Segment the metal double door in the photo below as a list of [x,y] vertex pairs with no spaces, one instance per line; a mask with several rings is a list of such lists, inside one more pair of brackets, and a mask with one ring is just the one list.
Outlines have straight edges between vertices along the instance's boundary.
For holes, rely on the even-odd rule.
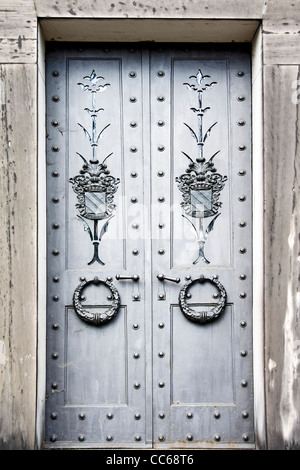
[[252,358],[252,281],[251,112],[251,73],[249,55],[246,49],[188,45],[181,47],[156,46],[145,48],[132,44],[120,47],[113,45],[50,47],[47,54],[47,368],[45,447],[83,447],[149,447],[183,448],[250,447],[254,446]]

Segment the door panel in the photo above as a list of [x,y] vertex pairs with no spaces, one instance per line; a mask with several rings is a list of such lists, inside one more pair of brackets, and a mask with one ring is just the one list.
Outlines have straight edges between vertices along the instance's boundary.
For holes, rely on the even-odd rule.
[[48,258],[46,446],[53,447],[246,447],[254,444],[252,376],[251,116],[250,64],[248,51],[243,48],[180,47],[96,46],[86,45],[82,48],[50,46],[47,55],[47,184]]

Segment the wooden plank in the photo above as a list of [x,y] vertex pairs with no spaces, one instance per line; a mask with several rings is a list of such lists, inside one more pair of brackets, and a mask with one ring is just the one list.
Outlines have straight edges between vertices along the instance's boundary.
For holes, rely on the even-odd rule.
[[206,0],[199,2],[199,0],[189,0],[187,3],[180,0],[153,0],[147,3],[141,2],[124,1],[120,2],[108,2],[104,0],[97,0],[95,3],[88,0],[75,0],[71,3],[63,0],[38,0],[36,3],[37,13],[38,17],[93,18],[107,17],[122,18],[181,18],[231,18],[253,19],[262,18],[265,0],[253,0],[250,2],[247,0],[220,0],[216,1]]
[[32,63],[36,62],[37,39],[37,20],[33,2],[29,0],[30,1],[8,2],[4,5],[0,5],[0,63]]
[[1,336],[0,349],[1,353],[0,366],[1,373],[0,390],[0,414],[1,418],[0,441],[0,449],[20,449],[33,448],[34,442],[35,414],[36,366],[36,285],[37,281],[36,264],[37,249],[36,236],[37,223],[36,218],[36,181],[37,165],[36,150],[37,146],[36,129],[36,65],[0,65],[0,98],[1,104],[0,149],[0,208],[1,214],[0,237],[0,294],[0,326]]
[[265,85],[264,110],[265,184],[265,298],[266,378],[267,428],[269,449],[296,448],[296,436],[299,436],[300,428],[298,416],[299,412],[300,394],[297,384],[299,376],[300,329],[298,324],[299,314],[299,271],[298,256],[300,248],[298,235],[300,231],[300,196],[299,178],[300,170],[299,147],[299,101],[296,87],[300,80],[299,66],[273,66],[264,68],[264,81]]
[[263,34],[263,50],[264,48],[263,57],[264,65],[298,65],[300,62],[299,55],[300,57],[300,34],[295,35],[275,34]]
[[167,21],[159,19],[88,19],[53,19],[43,18],[40,22],[46,41],[73,41],[96,42],[100,41],[107,42],[153,41],[162,42],[247,42],[251,41],[260,22],[252,20],[242,20],[238,21],[230,20],[215,21],[209,20],[177,19],[171,19]]

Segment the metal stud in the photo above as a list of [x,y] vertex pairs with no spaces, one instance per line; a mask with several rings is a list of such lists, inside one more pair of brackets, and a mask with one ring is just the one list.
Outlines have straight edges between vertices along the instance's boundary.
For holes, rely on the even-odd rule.
[[132,203],[137,203],[138,201],[139,200],[135,197],[132,197],[131,200]]
[[193,436],[190,434],[189,433],[186,437],[188,441],[192,441],[193,440]]
[[241,221],[239,224],[240,227],[243,228],[248,224],[244,221]]
[[130,72],[128,73],[130,74],[128,74],[130,78],[136,78],[137,75],[136,72],[132,71]]
[[160,77],[161,77],[165,76],[165,72],[161,70],[157,72],[157,76]]
[[54,127],[60,126],[59,125],[58,121],[54,120],[51,122],[51,125]]
[[140,300],[140,295],[138,294],[134,294],[132,298],[133,298],[134,301],[136,301]]
[[239,120],[238,123],[239,126],[243,126],[247,123],[243,120]]
[[132,178],[136,178],[138,176],[137,172],[133,171],[132,173],[131,171],[131,176]]
[[135,437],[135,441],[141,441],[141,436],[140,435],[136,435]]
[[51,201],[56,204],[57,203],[59,202],[59,198],[57,197],[52,197]]
[[190,274],[189,276],[188,274],[185,278],[186,280],[190,280],[191,278]]
[[106,438],[106,439],[108,442],[113,441],[113,436],[112,435],[108,435]]
[[159,249],[158,252],[159,255],[163,255],[165,252],[165,250],[161,249]]
[[163,203],[165,200],[166,199],[162,196],[161,195],[158,199],[158,202]]
[[60,254],[59,250],[58,249],[54,249],[53,251],[52,249],[52,255],[57,256]]
[[52,326],[52,329],[56,331],[59,329],[59,325],[56,323],[55,322]]
[[59,177],[59,173],[56,171],[54,171],[51,173],[52,177],[56,177],[54,178]]
[[164,121],[160,120],[157,122],[157,123],[159,127],[161,127],[165,125]]
[[137,151],[137,147],[136,146],[132,146],[130,149],[130,150],[132,153],[136,153]]
[[139,227],[139,225],[137,224],[132,224],[132,229],[133,229],[137,230]]
[[161,322],[161,323],[158,324],[158,326],[161,330],[162,329],[165,327],[165,324]]
[[57,360],[59,356],[59,355],[56,351],[55,353],[52,353],[51,357],[53,358],[51,359]]
[[249,440],[249,436],[247,434],[243,434],[242,437],[242,439],[246,442]]
[[218,442],[219,440],[220,442],[221,438],[219,434],[217,434],[214,436],[214,440]]
[[193,416],[192,412],[188,412],[186,415],[187,419],[192,419],[193,417]]
[[51,442],[55,442],[57,440],[57,436],[54,434],[52,434],[49,439]]
[[165,355],[165,353],[161,351],[158,353],[158,357],[163,358]]
[[140,420],[141,418],[141,414],[140,413],[136,413],[134,417],[135,420]]
[[137,98],[132,96],[132,97],[129,98],[129,100],[131,103],[135,103],[137,100]]
[[163,96],[159,96],[157,99],[159,102],[163,102],[165,99]]
[[140,253],[139,252],[137,249],[133,249],[135,250],[132,250],[132,254],[135,256],[136,256]]
[[245,170],[239,170],[238,174],[240,175],[238,176],[243,176],[247,173],[246,172]]
[[56,283],[60,282],[60,278],[58,276],[54,276],[52,279],[53,282]]
[[239,145],[238,149],[241,151],[247,150],[245,149],[248,148],[244,145]]
[[59,296],[55,295],[52,297],[52,299],[54,302],[58,302],[59,300]]
[[249,417],[249,413],[248,412],[244,410],[241,414],[241,415],[243,419],[247,419]]
[[243,357],[246,357],[248,353],[247,350],[243,349],[240,351],[240,355]]
[[52,228],[56,230],[60,227],[58,223],[53,223],[52,226]]
[[239,296],[240,296],[240,298],[244,299],[245,297],[246,299],[247,295],[245,292],[241,292]]
[[243,328],[245,328],[247,325],[246,321],[241,321],[240,323],[240,327]]
[[139,359],[140,358],[140,354],[138,353],[134,353],[133,356],[134,359]]
[[244,388],[246,388],[248,386],[248,382],[246,380],[242,380],[241,382],[241,386]]
[[112,420],[114,417],[114,415],[113,414],[109,412],[110,413],[107,413],[106,417],[108,420]]
[[239,196],[238,200],[242,202],[244,202],[246,200],[246,196],[244,195],[240,195],[242,196]]
[[60,97],[58,95],[54,95],[53,97],[52,95],[52,101],[55,102],[59,102],[60,101]]
[[165,227],[165,224],[161,223],[160,224],[159,222],[158,227],[161,229]]
[[162,442],[166,439],[165,438],[164,435],[159,435],[158,438],[159,441]]
[[161,152],[165,150],[165,147],[163,145],[159,145],[158,148],[159,151]]
[[59,152],[59,150],[60,150],[58,146],[52,146],[51,149],[53,152]]
[[247,278],[246,274],[242,274],[239,276],[240,280],[246,280]]
[[159,171],[158,171],[157,175],[160,177],[162,177],[166,174],[161,170]]
[[237,74],[238,77],[243,77],[245,74],[245,72],[243,71],[238,71]]
[[57,418],[57,413],[55,412],[51,412],[50,416],[52,420],[56,420]]
[[130,123],[130,127],[134,127],[133,128],[137,127],[137,122],[135,121],[131,121]]
[[239,251],[241,254],[245,254],[247,250],[245,247],[243,247],[239,249]]
[[221,415],[219,411],[215,411],[214,413],[214,417],[215,419],[219,419]]
[[51,388],[54,390],[55,390],[59,387],[58,386],[57,382],[52,382],[51,384]]
[[132,326],[133,329],[135,330],[139,329],[139,325],[136,323],[135,322]]
[[160,381],[158,385],[160,388],[164,388],[165,387],[165,383],[162,381]]
[[245,101],[246,97],[245,99],[245,96],[241,95],[239,96],[238,96],[237,100],[241,102]]
[[165,417],[165,413],[161,412],[158,414],[158,416],[160,419],[164,419]]
[[59,72],[55,70],[55,71],[52,72],[52,76],[55,77],[56,77],[60,76]]
[[81,420],[85,420],[86,416],[83,412],[81,412],[78,414],[78,418]]
[[134,388],[137,389],[138,389],[142,386],[141,385],[139,382],[135,382],[134,384]]
[[165,300],[165,294],[161,293],[158,295],[158,299],[161,300]]

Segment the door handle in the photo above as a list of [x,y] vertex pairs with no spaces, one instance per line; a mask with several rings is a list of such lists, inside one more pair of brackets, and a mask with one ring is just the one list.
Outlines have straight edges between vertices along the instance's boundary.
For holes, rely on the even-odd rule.
[[159,274],[158,273],[157,278],[161,281],[167,280],[173,282],[178,283],[180,282],[180,278],[175,278],[167,277],[163,274]]
[[116,276],[115,276],[117,280],[130,280],[134,282],[132,296],[132,300],[134,301],[138,301],[141,299],[137,282],[138,282],[140,278],[139,275],[135,274],[131,276],[129,276],[117,274]]
[[115,276],[117,280],[133,280],[131,281],[135,282],[139,281],[140,278],[139,275],[136,274],[132,276],[127,276],[119,275],[119,274]]

